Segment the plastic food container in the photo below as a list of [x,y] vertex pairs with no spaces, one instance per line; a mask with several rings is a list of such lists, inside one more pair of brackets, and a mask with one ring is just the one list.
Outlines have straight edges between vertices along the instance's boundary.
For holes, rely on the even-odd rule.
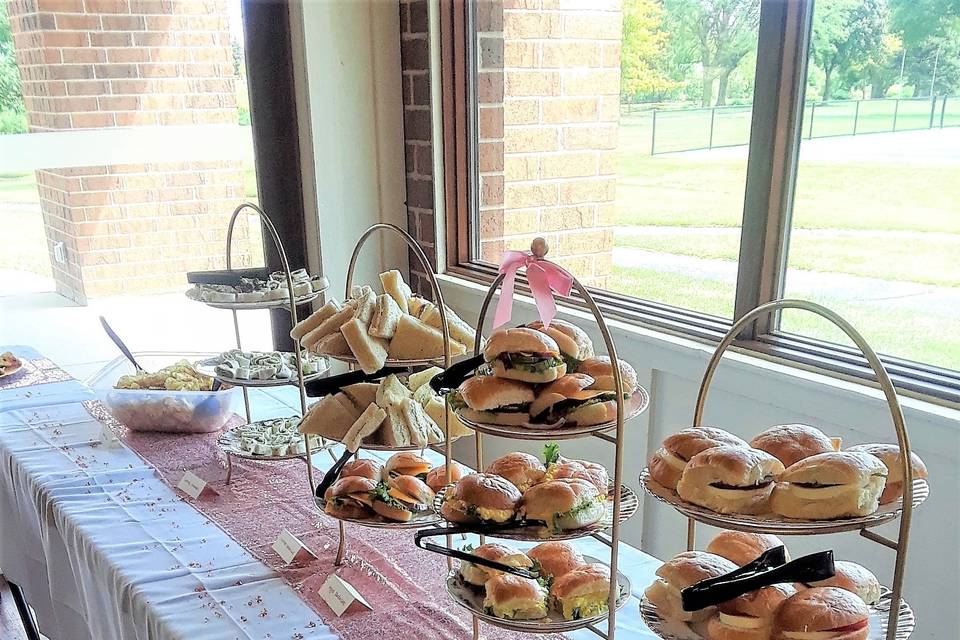
[[[232,415],[236,396],[236,388],[225,388],[218,391],[182,391],[117,389],[113,388],[121,376],[136,374],[135,368],[125,357],[121,356],[87,379],[86,383],[97,395],[99,399],[116,419],[131,430],[179,433],[209,433],[221,430]],[[217,354],[207,353],[134,352],[134,358],[148,371],[156,371],[184,359],[192,363]]]

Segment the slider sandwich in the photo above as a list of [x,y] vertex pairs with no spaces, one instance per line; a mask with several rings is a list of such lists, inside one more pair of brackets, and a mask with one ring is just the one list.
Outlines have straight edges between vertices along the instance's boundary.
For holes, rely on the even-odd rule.
[[707,634],[710,640],[770,640],[777,611],[784,601],[797,593],[797,589],[789,584],[776,584],[758,589],[723,603],[717,606],[718,612],[708,621]]
[[424,480],[431,467],[430,463],[420,456],[413,452],[406,451],[394,454],[385,463],[383,469],[383,479],[388,481],[397,476],[405,475],[414,476]]
[[658,579],[645,590],[644,595],[649,602],[656,607],[658,615],[665,620],[685,622],[702,622],[713,614],[715,606],[695,611],[684,611],[682,605],[681,590],[703,580],[720,577],[736,570],[737,566],[725,558],[709,553],[698,551],[689,551],[679,554],[661,566],[656,572]]
[[592,461],[567,459],[561,456],[557,461],[548,467],[545,479],[549,480],[569,478],[576,478],[588,481],[596,487],[603,495],[607,494],[609,486],[609,476],[605,467]]
[[574,620],[599,616],[609,612],[610,569],[602,564],[594,563],[580,566],[555,579],[550,590],[551,599],[554,609],[560,612],[565,620]]
[[378,514],[393,521],[407,522],[411,520],[415,513],[428,511],[434,497],[434,492],[418,478],[411,476],[397,476],[390,479],[389,483],[382,482],[377,485],[372,495],[372,508]]
[[607,423],[616,420],[617,405],[615,392],[590,388],[594,383],[594,378],[580,373],[566,374],[545,386],[530,405],[530,414],[534,422],[553,423],[563,419],[567,424],[586,426]]
[[340,478],[353,477],[361,477],[369,479],[376,482],[380,480],[382,476],[382,465],[374,459],[355,459],[345,464],[342,469],[340,474]]
[[705,450],[691,458],[684,470],[677,487],[677,492],[682,499],[720,513],[755,514],[768,512],[770,496],[774,489],[775,478],[783,471],[783,466],[776,458],[760,450],[735,446],[724,445]]
[[845,590],[833,587],[816,587],[799,592],[782,603],[776,614],[773,636],[776,640],[866,640],[869,635],[869,608],[856,596]]
[[738,437],[721,429],[710,427],[696,427],[683,429],[667,437],[649,462],[649,472],[652,479],[664,487],[675,490],[685,468],[692,457],[707,449],[723,445],[747,447],[747,443]]
[[[736,531],[722,531],[714,537],[706,547],[706,551],[718,555],[727,559],[739,566],[743,566],[755,560],[765,552],[773,548],[784,546],[783,542],[776,536],[768,534],[761,534]],[[789,555],[784,548],[785,557],[789,562]]]
[[546,470],[540,460],[531,454],[520,452],[513,452],[496,459],[487,466],[485,473],[504,477],[516,486],[522,493],[535,484],[543,480]]
[[[615,391],[616,388],[612,364],[609,356],[597,356],[589,358],[582,362],[576,372],[591,376],[595,381],[589,388],[610,391]],[[618,360],[621,377],[621,392],[627,396],[633,393],[638,388],[638,381],[636,372],[630,364],[623,360]]]
[[502,619],[519,620],[529,620],[547,617],[547,592],[537,581],[508,574],[502,574],[489,579],[485,585],[486,595],[483,605],[486,613]]
[[786,424],[771,427],[760,433],[750,441],[750,446],[768,453],[779,459],[786,468],[805,458],[822,453],[835,452],[833,441],[817,428],[802,424]]
[[350,476],[341,478],[328,488],[324,495],[325,505],[324,509],[327,514],[337,518],[363,519],[373,516],[371,495],[376,489],[377,483],[365,477]]
[[835,587],[843,589],[856,595],[868,605],[876,604],[881,599],[881,586],[876,576],[866,568],[854,562],[835,560],[834,565],[835,573],[833,577],[815,582],[808,583],[808,587]]
[[[903,495],[903,483],[904,477],[902,463],[901,451],[897,445],[889,444],[865,444],[849,447],[847,451],[868,453],[879,458],[886,467],[888,473],[883,491],[879,500],[879,504],[884,505],[895,501]],[[928,474],[924,463],[921,458],[911,451],[910,458],[913,478],[927,478]]]
[[548,531],[561,532],[565,530],[579,529],[593,524],[601,520],[606,514],[606,494],[601,494],[593,484],[584,480],[571,478],[560,480],[554,480],[533,486],[523,494],[522,512],[526,519],[545,521]]
[[528,557],[533,560],[541,575],[552,581],[585,564],[585,559],[574,546],[567,542],[559,541],[551,541],[539,544],[527,551]]
[[[426,475],[425,482],[433,491],[437,492],[448,484],[446,470],[446,465],[441,465],[430,470]],[[463,467],[452,461],[451,466],[450,482],[454,483],[460,480],[464,474]]]
[[457,391],[450,399],[451,408],[458,412],[465,419],[472,422],[508,425],[518,425],[527,423],[530,419],[529,410],[531,403],[534,399],[534,393],[530,386],[518,381],[492,376],[473,376],[462,383]]
[[861,452],[833,452],[820,454],[806,458],[796,463],[783,472],[771,499],[771,507],[774,512],[785,517],[818,520],[865,516],[873,513],[878,509],[880,495],[883,491],[887,474],[887,468],[880,459],[870,454]]
[[[497,562],[511,567],[520,568],[530,568],[534,566],[533,561],[522,552],[512,547],[496,543],[486,543],[468,552],[472,555]],[[460,574],[465,582],[475,587],[483,587],[489,579],[502,574],[503,572],[485,566],[464,561],[459,568]]]
[[531,323],[526,326],[546,334],[555,340],[561,350],[561,354],[566,363],[568,372],[576,371],[582,362],[594,356],[594,349],[591,339],[582,329],[570,323],[554,319],[547,328],[539,320]]
[[566,374],[566,364],[561,356],[559,347],[554,339],[547,335],[533,329],[523,327],[499,330],[492,335],[483,352],[485,361],[490,364],[494,377],[509,379],[538,384],[550,382]]
[[488,474],[473,473],[463,477],[446,492],[441,509],[441,515],[450,522],[464,524],[492,523],[497,524],[504,523],[513,519],[522,497],[521,493],[512,483],[501,477]]

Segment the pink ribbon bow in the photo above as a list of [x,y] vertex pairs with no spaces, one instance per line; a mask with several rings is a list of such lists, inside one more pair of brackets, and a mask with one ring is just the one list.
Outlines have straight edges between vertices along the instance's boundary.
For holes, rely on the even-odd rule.
[[499,273],[505,276],[502,284],[501,293],[494,316],[493,328],[497,329],[511,320],[516,273],[522,267],[526,267],[526,274],[541,320],[548,327],[556,315],[557,310],[552,291],[556,292],[563,296],[569,296],[573,285],[573,276],[563,268],[545,259],[537,257],[531,251],[505,251],[502,257]]

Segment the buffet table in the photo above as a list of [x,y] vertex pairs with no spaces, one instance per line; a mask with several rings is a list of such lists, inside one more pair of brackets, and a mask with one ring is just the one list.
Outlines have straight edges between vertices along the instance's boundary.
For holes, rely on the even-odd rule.
[[[52,640],[204,638],[362,638],[387,633],[399,638],[469,638],[470,621],[447,599],[441,578],[447,570],[444,558],[415,548],[410,534],[376,532],[352,537],[344,567],[333,567],[335,521],[316,512],[309,497],[302,462],[241,465],[227,487],[223,462],[214,455],[216,435],[180,436],[126,433],[112,425],[127,443],[108,447],[100,439],[107,419],[97,412],[92,392],[28,347],[6,347],[26,360],[23,372],[0,385],[0,570],[22,589],[36,612],[41,631]],[[632,579],[633,597],[617,617],[618,638],[655,638],[640,619],[638,596],[652,580],[660,561],[622,544],[619,568]],[[328,575],[337,574],[355,586],[374,610],[353,607],[337,618],[316,594]],[[270,546],[284,527],[300,537],[318,557],[302,566],[286,567]],[[195,470],[220,494],[195,502],[172,488],[185,469]],[[603,544],[587,537],[579,545],[584,553],[601,555]],[[315,466],[321,470],[333,463],[325,451],[313,457]],[[521,637],[484,626],[485,638]],[[274,402],[268,395],[251,394],[252,404]],[[171,444],[182,444],[182,455],[171,455]],[[580,631],[568,637],[592,638],[590,631]]]

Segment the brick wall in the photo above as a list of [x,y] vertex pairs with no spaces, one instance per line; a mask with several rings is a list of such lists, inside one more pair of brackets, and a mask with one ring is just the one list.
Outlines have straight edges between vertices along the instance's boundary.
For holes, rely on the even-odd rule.
[[[31,132],[138,126],[237,124],[234,74],[226,8],[221,0],[8,0],[8,10]],[[121,293],[149,293],[183,288],[185,271],[223,265],[226,219],[243,196],[243,177],[240,162],[192,162],[51,169],[37,172],[38,187],[57,290],[80,303],[88,297]],[[251,259],[244,224],[238,231],[236,264],[243,265]],[[51,257],[54,241],[65,242],[67,264],[60,264]]]

